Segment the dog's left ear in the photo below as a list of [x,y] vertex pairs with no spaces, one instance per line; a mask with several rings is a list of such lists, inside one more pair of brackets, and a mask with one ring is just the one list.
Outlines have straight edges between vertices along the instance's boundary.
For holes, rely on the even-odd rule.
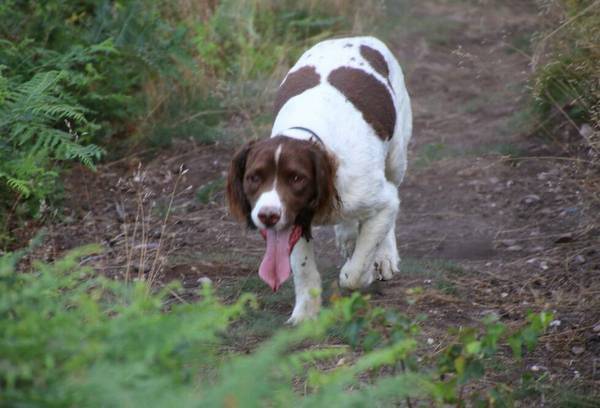
[[226,189],[227,193],[227,197],[230,213],[236,218],[241,221],[247,220],[251,226],[251,206],[244,192],[243,184],[247,159],[249,153],[255,141],[250,141],[239,150],[234,156],[230,164]]
[[335,185],[335,181],[337,166],[335,159],[323,148],[315,143],[313,150],[313,162],[316,186],[316,195],[312,206],[314,209],[314,215],[317,219],[326,218],[335,211],[339,209],[340,199]]

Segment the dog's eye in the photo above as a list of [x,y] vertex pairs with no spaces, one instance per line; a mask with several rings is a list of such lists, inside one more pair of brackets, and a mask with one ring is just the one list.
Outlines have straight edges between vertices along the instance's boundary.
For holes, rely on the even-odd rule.
[[304,177],[300,175],[296,174],[294,175],[292,175],[290,179],[292,183],[296,184],[304,181]]
[[246,177],[247,181],[251,183],[259,183],[261,179],[259,175],[255,174],[251,174]]

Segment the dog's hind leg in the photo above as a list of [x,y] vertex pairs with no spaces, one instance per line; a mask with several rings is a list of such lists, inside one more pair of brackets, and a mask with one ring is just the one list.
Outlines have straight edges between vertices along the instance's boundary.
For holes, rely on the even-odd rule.
[[291,316],[286,323],[297,324],[304,320],[315,317],[319,312],[321,304],[321,278],[316,266],[313,241],[307,241],[303,236],[295,245],[290,259],[295,289],[295,305]]

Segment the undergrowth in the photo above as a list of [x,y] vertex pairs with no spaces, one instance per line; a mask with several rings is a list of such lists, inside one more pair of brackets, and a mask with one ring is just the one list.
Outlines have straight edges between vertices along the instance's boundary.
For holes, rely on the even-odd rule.
[[60,172],[68,162],[79,161],[91,169],[114,138],[126,136],[136,127],[136,120],[145,113],[145,98],[142,91],[143,84],[157,77],[177,77],[176,61],[185,61],[185,48],[180,46],[184,31],[160,18],[160,3],[136,1],[113,2],[107,0],[38,2],[9,0],[0,4],[0,130],[2,137],[0,148],[0,205],[2,209],[0,243],[4,246],[10,241],[9,232],[23,219],[34,216],[43,217],[47,208],[57,208]]
[[533,89],[535,106],[541,120],[552,123],[563,122],[582,136],[589,147],[595,152],[594,159],[598,161],[600,150],[600,0],[551,0],[542,2],[544,11],[551,23],[541,34],[537,41],[536,52],[534,58],[535,69]]
[[123,0],[47,1],[42,2],[9,0],[0,4],[0,178],[0,247],[7,247],[11,242],[11,233],[22,221],[34,217],[41,219],[56,212],[60,195],[60,172],[69,162],[78,161],[92,169],[101,157],[115,158],[141,148],[163,148],[176,137],[193,138],[206,144],[227,136],[232,123],[244,123],[244,129],[237,129],[242,137],[257,136],[252,119],[270,116],[270,104],[265,96],[275,88],[276,81],[306,46],[326,37],[359,29],[377,16],[377,2],[305,0],[300,2],[264,0],[178,1]]
[[[34,261],[28,273],[18,272],[15,267],[24,253],[6,254],[0,260],[0,406],[372,406],[441,406],[446,404],[484,406],[508,406],[539,391],[536,379],[525,373],[518,382],[504,383],[498,380],[505,371],[499,372],[494,361],[502,355],[514,364],[512,371],[518,373],[522,356],[532,350],[553,317],[545,312],[530,315],[527,323],[517,330],[510,330],[493,316],[486,317],[480,329],[460,327],[449,332],[447,346],[428,356],[420,334],[420,327],[428,322],[422,318],[411,319],[396,312],[372,306],[365,297],[358,294],[339,299],[316,319],[294,328],[282,328],[249,354],[238,354],[226,341],[228,326],[256,306],[256,298],[244,294],[234,303],[225,306],[216,299],[209,285],[198,291],[200,301],[192,304],[175,301],[180,287],[174,283],[154,292],[146,282],[113,281],[98,275],[85,265],[100,248],[89,246],[72,251],[63,258],[51,264]],[[495,378],[492,386],[486,378]]]

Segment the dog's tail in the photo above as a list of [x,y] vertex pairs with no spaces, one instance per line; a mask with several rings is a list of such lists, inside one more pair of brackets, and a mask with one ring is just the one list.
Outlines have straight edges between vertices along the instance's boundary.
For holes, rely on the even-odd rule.
[[386,159],[386,178],[398,187],[403,180],[407,166],[407,154],[408,144],[412,134],[412,114],[409,96],[402,83],[402,86],[394,86],[394,89],[401,89],[405,91],[397,94],[398,107],[395,131],[390,143],[388,153]]

